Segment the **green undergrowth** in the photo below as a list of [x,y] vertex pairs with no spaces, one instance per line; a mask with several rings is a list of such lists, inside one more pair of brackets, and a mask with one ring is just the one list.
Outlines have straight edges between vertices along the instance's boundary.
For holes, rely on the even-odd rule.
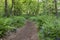
[[12,17],[4,18],[6,17],[2,18],[0,18],[0,37],[3,37],[4,36],[6,32],[10,30],[10,31],[14,29],[22,27],[25,23],[25,19],[26,20],[23,16],[16,16]]
[[38,26],[38,35],[40,40],[56,40],[54,39],[60,38],[60,18],[55,17],[57,16],[51,15],[43,15],[39,16],[34,16],[29,18],[30,20],[36,22],[36,23]]

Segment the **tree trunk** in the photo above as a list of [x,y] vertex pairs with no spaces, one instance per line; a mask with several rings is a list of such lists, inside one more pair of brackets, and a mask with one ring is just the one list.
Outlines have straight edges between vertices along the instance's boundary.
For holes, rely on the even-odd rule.
[[55,12],[56,16],[58,16],[57,7],[57,0],[54,0],[55,4]]
[[35,13],[35,15],[38,15],[39,13],[39,0],[36,1],[38,1],[37,6]]
[[6,16],[7,18],[8,14],[8,7],[7,0],[5,0],[5,12],[4,16]]
[[15,3],[14,0],[12,0],[12,7],[11,8],[12,12],[12,16],[15,15],[14,9],[15,7],[14,8]]

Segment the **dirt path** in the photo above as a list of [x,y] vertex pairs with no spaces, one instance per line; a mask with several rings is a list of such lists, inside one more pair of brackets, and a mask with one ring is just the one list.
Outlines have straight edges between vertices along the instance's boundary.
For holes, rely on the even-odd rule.
[[12,36],[7,37],[6,40],[38,40],[37,31],[36,25],[32,22],[28,21],[27,21],[24,27],[18,30],[17,31],[16,33],[11,35]]

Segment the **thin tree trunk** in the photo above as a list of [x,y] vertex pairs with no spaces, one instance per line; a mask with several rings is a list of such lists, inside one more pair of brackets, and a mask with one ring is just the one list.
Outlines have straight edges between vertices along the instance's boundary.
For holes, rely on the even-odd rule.
[[12,15],[15,15],[14,9],[16,8],[14,7],[15,3],[14,0],[12,0],[12,5],[11,9],[12,11]]
[[40,14],[39,13],[39,0],[36,1],[38,1],[37,6],[37,8],[35,14],[36,15]]
[[7,0],[5,0],[5,12],[4,16],[6,16],[7,18],[8,14],[8,9],[7,5],[8,7]]
[[57,7],[57,0],[54,0],[55,4],[55,12],[56,16],[58,16]]

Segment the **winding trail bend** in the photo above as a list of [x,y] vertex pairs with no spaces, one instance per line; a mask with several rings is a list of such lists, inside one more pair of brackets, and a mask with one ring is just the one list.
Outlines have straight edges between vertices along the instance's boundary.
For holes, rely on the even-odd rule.
[[32,21],[28,21],[24,24],[26,25],[22,28],[17,30],[16,34],[13,35],[13,34],[5,39],[8,40],[38,40],[37,29],[35,23],[31,22]]

